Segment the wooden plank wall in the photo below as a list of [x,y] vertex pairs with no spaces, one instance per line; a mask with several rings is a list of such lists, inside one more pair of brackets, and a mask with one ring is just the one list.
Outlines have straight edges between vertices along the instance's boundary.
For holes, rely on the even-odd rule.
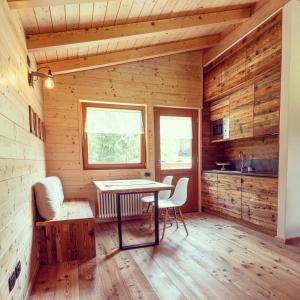
[[85,198],[96,200],[96,192],[92,180],[141,178],[146,170],[105,170],[101,171],[83,170],[82,163],[80,129],[80,100],[106,101],[116,103],[133,103],[146,105],[147,170],[154,174],[154,140],[153,105],[188,107],[200,108],[202,100],[202,52],[197,51],[126,64],[70,74],[55,76],[56,87],[52,90],[44,90],[45,101],[44,110],[47,135],[46,148],[46,155],[47,175],[59,175],[63,182],[66,198]]
[[226,142],[224,144],[224,160],[239,160],[239,154],[241,151],[249,158],[251,155],[253,159],[278,159],[279,155],[279,139],[277,134],[273,136],[269,136],[253,138],[239,140]]
[[[38,180],[45,176],[44,144],[37,138],[29,133],[28,108],[29,103],[42,118],[42,98],[40,85],[36,82],[36,89],[31,88],[28,84],[26,53],[26,46],[23,31],[17,16],[10,11],[5,1],[0,1],[0,8],[0,90],[0,299],[24,299],[33,281],[38,267],[35,240],[33,233],[34,205],[32,194],[32,185]],[[14,289],[9,295],[8,279],[20,259],[22,271],[17,281]]]

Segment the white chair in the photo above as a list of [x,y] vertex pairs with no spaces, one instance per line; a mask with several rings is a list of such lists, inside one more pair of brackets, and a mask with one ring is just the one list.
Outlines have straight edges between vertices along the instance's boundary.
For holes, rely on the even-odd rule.
[[184,226],[187,235],[188,235],[188,231],[180,208],[187,200],[187,193],[189,178],[180,178],[177,183],[175,189],[175,190],[171,198],[167,199],[164,199],[160,198],[159,201],[158,205],[159,209],[160,209],[164,211],[164,224],[162,236],[161,240],[162,239],[164,238],[166,223],[169,218],[169,209],[173,209],[176,222],[178,229],[177,210],[178,210],[180,218]]
[[[145,212],[145,214],[147,214],[151,205],[154,201],[154,195],[148,195],[150,196],[145,196],[141,198],[141,201],[148,204],[147,208]],[[171,194],[171,190],[165,190],[159,192],[158,197],[160,199],[169,199],[169,198]],[[172,184],[173,176],[166,176],[163,181],[162,183],[170,185]],[[151,229],[151,227],[152,213],[150,217],[150,223],[149,225]]]

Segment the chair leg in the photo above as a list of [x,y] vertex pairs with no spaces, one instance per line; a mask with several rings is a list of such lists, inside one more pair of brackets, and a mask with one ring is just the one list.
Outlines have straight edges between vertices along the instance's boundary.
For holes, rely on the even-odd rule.
[[164,223],[162,235],[161,240],[163,240],[165,234],[166,224],[168,216],[168,209],[166,208],[165,210]]
[[[149,211],[151,204],[152,203],[148,203],[147,209],[145,210],[143,210],[142,215],[143,217],[147,215]],[[144,219],[144,217],[141,222],[140,226],[143,226],[145,224]]]
[[174,215],[176,223],[177,229],[179,228],[178,223],[177,215],[176,208],[176,207],[173,208],[174,211]]
[[180,208],[179,207],[179,212],[181,220],[184,226],[187,236],[188,236],[188,232],[187,227],[184,220],[183,215]]

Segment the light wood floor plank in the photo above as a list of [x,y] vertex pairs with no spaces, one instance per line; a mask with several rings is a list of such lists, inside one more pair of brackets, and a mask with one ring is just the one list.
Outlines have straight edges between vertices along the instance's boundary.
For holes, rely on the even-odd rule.
[[[118,251],[118,244],[117,227],[115,223],[97,225],[96,234],[97,258],[84,262],[74,262],[51,266],[42,266],[38,274],[34,288],[32,292],[31,299],[161,299],[223,299],[282,299],[287,300],[299,299],[300,291],[300,247],[283,244],[274,238],[212,215],[206,214],[195,213],[185,215],[189,233],[187,238],[182,224],[177,230],[175,224],[167,228],[165,238],[158,247],[124,251]],[[154,239],[147,226],[140,227],[140,221],[129,221],[124,223],[124,243],[134,243]]]

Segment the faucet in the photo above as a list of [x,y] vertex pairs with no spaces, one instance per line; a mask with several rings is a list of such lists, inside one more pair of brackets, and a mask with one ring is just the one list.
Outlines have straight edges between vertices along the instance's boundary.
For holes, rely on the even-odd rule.
[[245,169],[245,164],[244,166],[245,161],[245,157],[246,158],[243,152],[241,150],[239,153],[239,158],[241,158],[241,171],[242,173]]

